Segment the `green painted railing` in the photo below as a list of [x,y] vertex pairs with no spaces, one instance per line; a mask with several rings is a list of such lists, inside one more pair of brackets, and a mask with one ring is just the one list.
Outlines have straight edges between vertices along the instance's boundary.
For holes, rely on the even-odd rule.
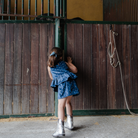
[[[14,7],[13,6],[12,4],[11,6],[11,0],[7,0],[7,4],[5,8],[4,4],[4,0],[1,0],[0,3],[0,14],[1,20],[15,20],[15,22],[18,18],[17,17],[21,17],[21,20],[24,20],[24,17],[29,17],[26,19],[30,20],[30,18],[35,18],[36,21],[36,17],[38,17],[38,10],[36,9],[40,8],[41,10],[41,16],[39,16],[39,17],[52,18],[56,18],[61,19],[66,18],[66,8],[65,3],[66,5],[66,0],[54,0],[54,2],[53,6],[54,12],[53,16],[51,16],[50,11],[50,0],[47,0],[47,5],[48,9],[47,12],[47,16],[44,16],[45,12],[44,14],[44,0],[39,1],[41,2],[40,7],[38,7],[38,0],[35,0],[35,8],[34,6],[35,11],[34,15],[29,14],[31,13],[31,8],[32,8],[31,4],[31,0],[28,0],[28,13],[26,16],[24,13],[24,9],[25,3],[24,5],[24,0],[21,0],[21,5],[18,7],[17,4],[18,6],[18,0],[14,0]],[[20,7],[21,8],[21,12],[19,15],[17,12],[17,8],[18,8]],[[10,12],[14,10],[14,13]],[[15,17],[15,18],[10,19],[12,18],[10,17]],[[11,8],[14,8],[14,9],[11,10]],[[6,18],[3,17],[8,17],[8,19]]]

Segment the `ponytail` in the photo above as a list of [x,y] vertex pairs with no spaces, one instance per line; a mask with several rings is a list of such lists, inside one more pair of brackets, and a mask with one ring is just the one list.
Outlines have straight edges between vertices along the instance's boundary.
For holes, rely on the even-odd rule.
[[58,62],[62,60],[61,57],[63,56],[62,49],[55,47],[53,49],[52,47],[51,53],[48,60],[48,66],[50,67],[54,67],[57,63],[58,65]]
[[49,67],[54,67],[55,65],[56,57],[53,55],[49,57],[48,64]]

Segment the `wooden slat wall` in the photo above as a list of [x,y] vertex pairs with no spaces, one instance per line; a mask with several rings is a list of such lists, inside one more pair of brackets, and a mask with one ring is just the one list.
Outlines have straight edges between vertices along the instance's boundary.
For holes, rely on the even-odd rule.
[[49,78],[47,70],[47,62],[49,49],[54,48],[54,24],[27,24],[15,24],[9,23],[11,24],[0,24],[0,77],[0,115],[23,114],[28,114],[54,113],[54,94],[53,90],[49,86]]
[[102,20],[107,21],[122,21],[137,22],[138,20],[138,0],[103,0],[103,17],[104,19]]
[[[115,69],[111,67],[108,54],[107,53],[107,47],[109,43],[109,25],[95,24],[67,24],[67,55],[73,57],[73,63],[77,66],[78,70],[78,76],[77,83],[80,90],[80,95],[72,99],[73,109],[76,110],[83,110],[87,109],[91,110],[98,109],[126,109],[126,104],[125,106],[124,100],[121,83],[121,79],[120,75],[119,66]],[[117,48],[122,66],[124,85],[126,90],[126,94],[129,106],[133,109],[138,109],[138,102],[137,100],[138,96],[137,92],[138,88],[138,75],[137,71],[138,59],[138,25],[112,25],[115,32],[120,34],[116,37],[116,42]],[[113,43],[113,38],[112,41]]]

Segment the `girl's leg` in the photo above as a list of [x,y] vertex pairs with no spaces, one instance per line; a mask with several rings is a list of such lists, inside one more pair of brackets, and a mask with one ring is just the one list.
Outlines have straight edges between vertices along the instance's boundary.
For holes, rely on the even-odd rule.
[[62,98],[64,99],[59,99],[58,102],[58,119],[61,119],[63,122],[64,120],[65,113],[64,112],[66,101],[67,98]]
[[71,100],[72,96],[68,96],[66,99],[66,109],[67,115],[72,116],[72,109]]
[[67,120],[65,124],[65,127],[71,130],[74,128],[73,124],[73,120],[72,109],[71,100],[72,96],[68,96],[70,97],[67,97],[66,104],[67,118]]
[[64,123],[64,115],[65,117],[64,112],[66,102],[66,98],[63,99],[59,99],[58,102],[58,123],[56,132],[53,134],[53,137],[65,136]]

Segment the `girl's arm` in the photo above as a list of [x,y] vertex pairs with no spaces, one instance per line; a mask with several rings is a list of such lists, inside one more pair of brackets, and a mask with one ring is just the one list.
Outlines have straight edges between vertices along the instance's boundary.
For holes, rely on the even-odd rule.
[[53,80],[52,74],[51,73],[49,65],[48,67],[48,71],[49,77]]
[[71,57],[67,57],[67,62],[66,63],[69,68],[69,70],[73,73],[77,73],[78,71],[78,70],[75,65],[72,64],[72,60]]

